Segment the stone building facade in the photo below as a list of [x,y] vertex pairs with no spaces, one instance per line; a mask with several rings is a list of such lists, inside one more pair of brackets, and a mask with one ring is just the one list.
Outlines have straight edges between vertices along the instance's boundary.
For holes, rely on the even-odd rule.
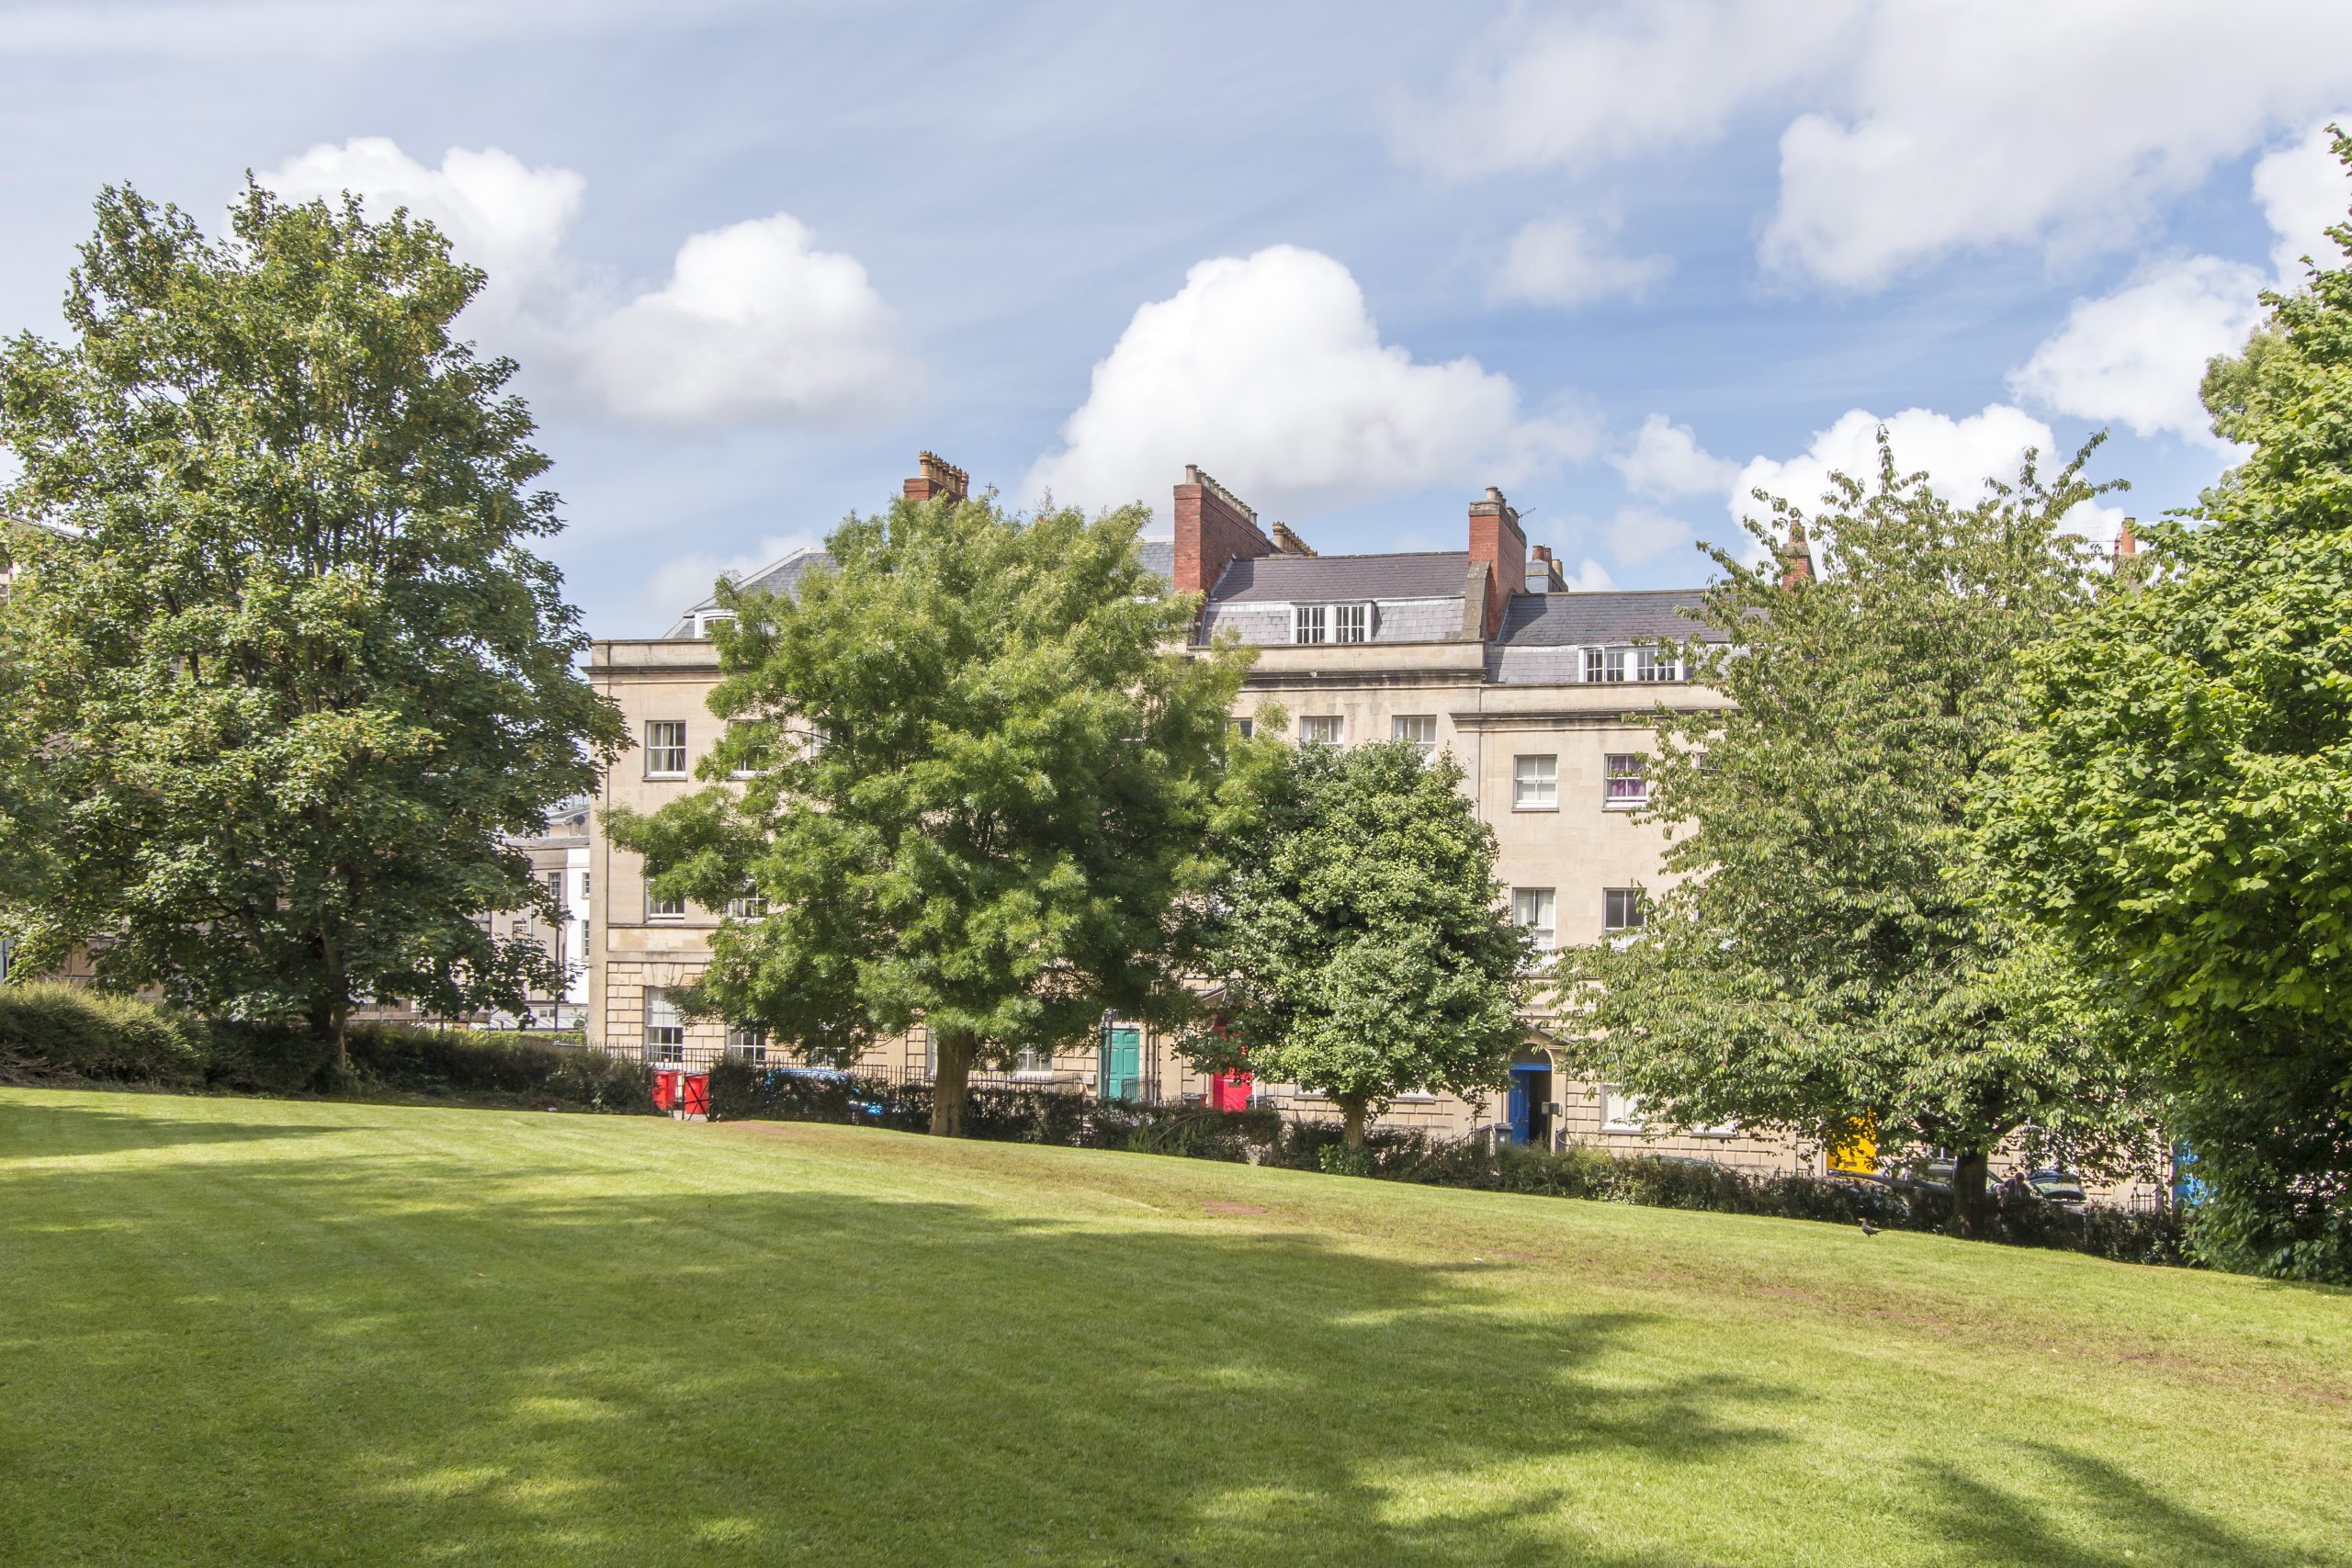
[[[1344,745],[1400,737],[1459,759],[1467,790],[1498,840],[1498,874],[1515,915],[1546,946],[1602,942],[1640,923],[1643,888],[1659,886],[1664,829],[1639,817],[1655,708],[1721,706],[1719,695],[1687,682],[1667,642],[1711,635],[1687,615],[1699,592],[1571,591],[1546,550],[1529,548],[1516,512],[1495,489],[1467,504],[1463,550],[1320,556],[1281,523],[1265,527],[1243,500],[1193,467],[1173,489],[1170,533],[1145,542],[1146,558],[1179,591],[1204,596],[1192,646],[1229,635],[1259,649],[1233,716],[1253,726],[1280,707],[1297,739]],[[637,858],[591,832],[587,1038],[606,1049],[698,1066],[729,1051],[765,1053],[757,1032],[679,1017],[663,993],[698,974],[722,912],[652,904]],[[1537,1008],[1507,1088],[1480,1101],[1442,1095],[1403,1097],[1377,1124],[1462,1133],[1490,1126],[1539,1144],[1573,1140],[1701,1157],[1755,1169],[1814,1168],[1819,1152],[1728,1128],[1656,1128],[1610,1086],[1570,1078],[1553,1058],[1553,1016]],[[591,682],[617,702],[638,746],[609,771],[595,807],[648,810],[687,791],[719,728],[705,703],[719,674],[708,625],[724,611],[711,600],[687,610],[663,638],[597,642],[589,662]],[[1071,1089],[1230,1103],[1243,1093],[1300,1116],[1337,1116],[1334,1106],[1293,1086],[1213,1081],[1190,1066],[1155,1030],[1113,1023],[1101,1042],[1015,1064],[1010,1078]],[[860,1069],[918,1079],[928,1073],[929,1047],[921,1029],[871,1050]],[[917,498],[964,494],[964,475],[928,454],[904,492]],[[755,574],[745,585],[785,592],[824,556],[802,549]]]

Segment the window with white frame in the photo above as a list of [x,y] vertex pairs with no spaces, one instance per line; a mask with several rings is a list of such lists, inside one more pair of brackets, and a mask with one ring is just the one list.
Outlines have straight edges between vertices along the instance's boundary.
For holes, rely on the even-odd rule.
[[1615,1086],[1603,1084],[1600,1089],[1601,1129],[1607,1133],[1640,1134],[1647,1132],[1647,1124],[1641,1112],[1639,1097],[1624,1093]]
[[1343,644],[1363,643],[1369,641],[1373,622],[1373,606],[1369,604],[1340,604],[1330,606],[1331,641]]
[[720,611],[702,612],[695,618],[695,634],[697,638],[709,639],[712,635],[712,627],[720,623],[731,623],[737,618],[733,613]]
[[1300,604],[1294,607],[1294,642],[1302,645],[1323,644],[1327,639],[1327,607],[1320,604]]
[[1425,760],[1432,755],[1437,746],[1437,720],[1433,715],[1411,715],[1392,716],[1392,739],[1413,742]]
[[729,1024],[726,1043],[726,1052],[729,1056],[755,1064],[765,1064],[768,1053],[768,1031],[764,1025],[739,1021]]
[[1514,761],[1513,786],[1513,807],[1517,810],[1548,810],[1557,808],[1558,769],[1556,755],[1518,755]]
[[1044,1077],[1052,1076],[1054,1069],[1053,1053],[1050,1047],[1031,1045],[1019,1048],[1014,1055],[1013,1069],[1016,1076],[1029,1077]]
[[684,1060],[684,1018],[668,991],[660,987],[647,987],[643,993],[643,1037],[646,1060],[657,1062],[676,1062]]
[[1604,891],[1604,932],[1615,933],[1637,931],[1645,923],[1645,907],[1641,890],[1631,888],[1611,888]]
[[1232,731],[1241,739],[1247,739],[1254,736],[1254,717],[1239,717],[1227,720]]
[[728,902],[727,914],[731,919],[741,920],[757,920],[765,919],[769,903],[764,896],[753,894],[734,897]]
[[1604,761],[1604,806],[1609,808],[1628,809],[1645,804],[1649,794],[1645,771],[1646,758],[1641,754],[1606,754]]
[[1305,716],[1300,720],[1300,738],[1303,742],[1332,745],[1336,746],[1344,743],[1344,721],[1342,716]]
[[1587,682],[1621,682],[1626,680],[1626,649],[1589,648],[1585,651],[1584,678]]
[[1634,650],[1635,681],[1647,682],[1678,682],[1681,677],[1680,662],[1678,655],[1671,650],[1645,648]]
[[1513,917],[1516,923],[1530,932],[1537,952],[1549,953],[1556,949],[1556,890],[1550,887],[1523,887],[1513,889]]
[[649,920],[679,920],[684,919],[685,910],[683,898],[656,897],[649,888],[646,897],[646,916]]
[[686,727],[684,721],[648,721],[645,732],[645,768],[648,778],[684,776],[686,772]]

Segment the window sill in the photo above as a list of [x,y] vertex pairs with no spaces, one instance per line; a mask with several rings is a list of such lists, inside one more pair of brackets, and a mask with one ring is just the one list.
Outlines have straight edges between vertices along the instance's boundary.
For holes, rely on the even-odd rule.
[[1630,812],[1638,810],[1647,806],[1648,801],[1645,798],[1636,800],[1627,799],[1604,800],[1601,807],[1605,811]]
[[1516,813],[1550,813],[1556,814],[1559,808],[1556,803],[1544,805],[1524,805],[1514,802],[1511,809]]
[[684,782],[691,776],[684,772],[666,773],[649,773],[642,775],[644,782]]

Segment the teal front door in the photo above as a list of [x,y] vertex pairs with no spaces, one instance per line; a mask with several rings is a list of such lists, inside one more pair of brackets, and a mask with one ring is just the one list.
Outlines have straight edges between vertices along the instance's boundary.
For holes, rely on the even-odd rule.
[[1106,1100],[1135,1100],[1142,1097],[1140,1026],[1114,1025],[1103,1032],[1098,1083],[1101,1097]]

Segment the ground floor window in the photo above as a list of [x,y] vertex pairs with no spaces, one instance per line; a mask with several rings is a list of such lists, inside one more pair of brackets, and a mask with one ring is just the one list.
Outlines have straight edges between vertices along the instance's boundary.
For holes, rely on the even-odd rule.
[[647,987],[643,999],[643,1032],[645,1058],[654,1062],[680,1062],[684,1058],[684,1023],[683,1015],[668,991],[659,987]]
[[729,1025],[726,1048],[729,1055],[755,1064],[764,1064],[768,1055],[768,1030],[763,1026],[752,1023],[738,1022]]
[[1050,1076],[1054,1070],[1054,1057],[1051,1048],[1039,1046],[1023,1046],[1015,1053],[1013,1067],[1017,1075],[1032,1077]]

